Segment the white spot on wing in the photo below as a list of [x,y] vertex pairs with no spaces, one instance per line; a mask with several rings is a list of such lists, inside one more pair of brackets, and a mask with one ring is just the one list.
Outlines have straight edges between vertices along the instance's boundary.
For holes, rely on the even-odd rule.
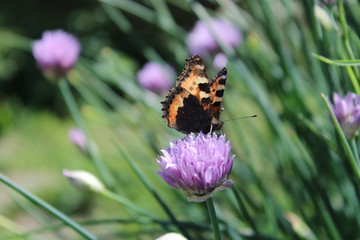
[[199,77],[199,79],[198,77],[199,83],[208,83],[209,80],[207,78],[203,77]]
[[201,91],[200,90],[200,94],[199,94],[201,99],[206,98],[210,97],[209,96],[209,94],[205,92]]

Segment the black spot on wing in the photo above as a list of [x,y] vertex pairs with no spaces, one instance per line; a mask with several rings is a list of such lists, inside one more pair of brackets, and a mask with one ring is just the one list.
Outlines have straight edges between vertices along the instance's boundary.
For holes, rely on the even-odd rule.
[[178,109],[178,113],[176,119],[177,126],[176,127],[177,130],[184,133],[196,132],[200,132],[209,133],[210,129],[212,117],[211,109],[204,110],[200,103],[196,97],[192,95],[188,96],[190,97],[184,99],[184,106]]
[[213,107],[220,107],[221,106],[221,102],[218,101],[213,103]]
[[226,83],[226,78],[222,79],[220,79],[219,82],[220,85],[225,85]]
[[206,98],[202,98],[201,101],[202,104],[210,104],[212,100],[211,99],[210,97]]
[[215,96],[220,97],[222,97],[224,93],[224,89],[220,90],[217,90]]
[[206,93],[210,93],[210,87],[208,83],[200,83],[202,84],[198,84],[198,86],[201,92],[202,91]]

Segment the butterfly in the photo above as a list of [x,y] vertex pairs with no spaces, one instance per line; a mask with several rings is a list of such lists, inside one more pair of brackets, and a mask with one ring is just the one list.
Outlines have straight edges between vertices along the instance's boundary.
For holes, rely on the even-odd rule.
[[227,77],[227,69],[223,68],[212,80],[208,79],[204,62],[198,55],[195,55],[190,58],[186,59],[186,63],[182,72],[176,81],[175,85],[176,86],[169,90],[168,94],[162,104],[163,117],[168,126],[186,134],[193,132],[200,132],[207,133],[214,130],[218,130],[222,127],[223,122],[219,121],[220,113],[223,110],[221,106]]

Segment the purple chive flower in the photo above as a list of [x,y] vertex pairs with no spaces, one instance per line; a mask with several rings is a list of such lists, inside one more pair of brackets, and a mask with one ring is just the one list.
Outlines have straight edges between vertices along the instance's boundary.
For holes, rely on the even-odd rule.
[[194,55],[195,54],[203,55],[207,53],[215,52],[219,49],[219,45],[216,39],[220,39],[222,43],[223,43],[230,47],[234,47],[238,45],[242,40],[242,36],[240,31],[233,25],[229,22],[225,20],[217,19],[212,19],[208,22],[198,21],[195,26],[191,31],[188,36],[187,41],[188,48],[190,53]]
[[162,170],[157,172],[165,182],[173,188],[182,190],[188,196],[188,200],[194,202],[201,202],[212,196],[213,192],[223,190],[232,186],[234,181],[228,179],[233,163],[234,155],[231,155],[231,146],[229,141],[226,142],[225,135],[218,136],[214,133],[205,134],[199,133],[196,137],[192,132],[183,139],[171,143],[169,148],[162,150],[162,156],[158,157],[157,161]]
[[137,79],[140,85],[144,88],[158,94],[164,93],[170,89],[172,85],[175,74],[174,70],[169,66],[165,66],[155,62],[149,62],[144,65],[142,69],[138,71],[137,75]]
[[83,131],[77,128],[71,128],[69,132],[69,137],[70,141],[78,147],[82,152],[86,153],[87,151],[87,142],[86,137]]
[[360,96],[354,93],[348,93],[345,97],[341,97],[337,93],[333,93],[333,103],[332,108],[335,115],[338,121],[339,122],[344,133],[347,138],[350,139],[356,136],[360,127]]
[[54,30],[50,31],[45,31],[43,34],[41,39],[34,42],[32,47],[33,55],[39,66],[41,68],[45,75],[51,78],[56,78],[65,76],[68,71],[74,66],[78,58],[81,48],[79,41],[72,35],[61,30]]

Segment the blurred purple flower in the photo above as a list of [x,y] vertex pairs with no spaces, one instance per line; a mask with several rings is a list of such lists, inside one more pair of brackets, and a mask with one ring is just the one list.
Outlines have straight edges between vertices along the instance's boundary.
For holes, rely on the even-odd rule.
[[174,70],[169,66],[165,66],[155,62],[149,62],[144,65],[142,69],[138,71],[137,75],[137,79],[140,85],[144,88],[158,94],[165,93],[171,88],[175,74]]
[[340,124],[345,135],[349,139],[350,139],[356,136],[360,127],[360,96],[354,93],[348,93],[345,97],[341,97],[337,93],[333,93],[333,101],[332,108],[335,115],[337,119]]
[[187,43],[189,51],[192,55],[199,54],[200,56],[210,52],[214,52],[219,49],[219,45],[217,41],[217,37],[223,43],[229,47],[234,47],[238,45],[242,40],[242,36],[240,31],[233,25],[229,21],[214,18],[209,21],[210,22],[198,21],[194,27],[189,34],[187,39]]
[[213,192],[223,190],[232,186],[233,182],[228,176],[232,168],[234,155],[231,155],[231,148],[230,141],[226,142],[225,135],[218,136],[214,133],[204,134],[200,132],[196,137],[192,132],[183,139],[171,143],[169,148],[162,150],[162,156],[158,157],[157,161],[162,170],[157,172],[165,182],[173,188],[182,190],[188,197],[188,201],[201,202],[211,197]]
[[223,53],[220,53],[216,54],[216,55],[214,59],[213,64],[216,69],[220,70],[225,67],[228,61],[228,60],[227,56]]
[[69,132],[69,137],[70,141],[78,147],[82,152],[87,153],[87,144],[86,137],[83,131],[77,128],[71,128]]
[[32,48],[34,57],[40,67],[46,76],[52,78],[56,78],[65,76],[68,71],[74,66],[77,60],[80,53],[81,47],[80,43],[75,37],[68,33],[61,30],[53,30],[51,31],[45,31],[43,34],[41,39],[34,42]]

